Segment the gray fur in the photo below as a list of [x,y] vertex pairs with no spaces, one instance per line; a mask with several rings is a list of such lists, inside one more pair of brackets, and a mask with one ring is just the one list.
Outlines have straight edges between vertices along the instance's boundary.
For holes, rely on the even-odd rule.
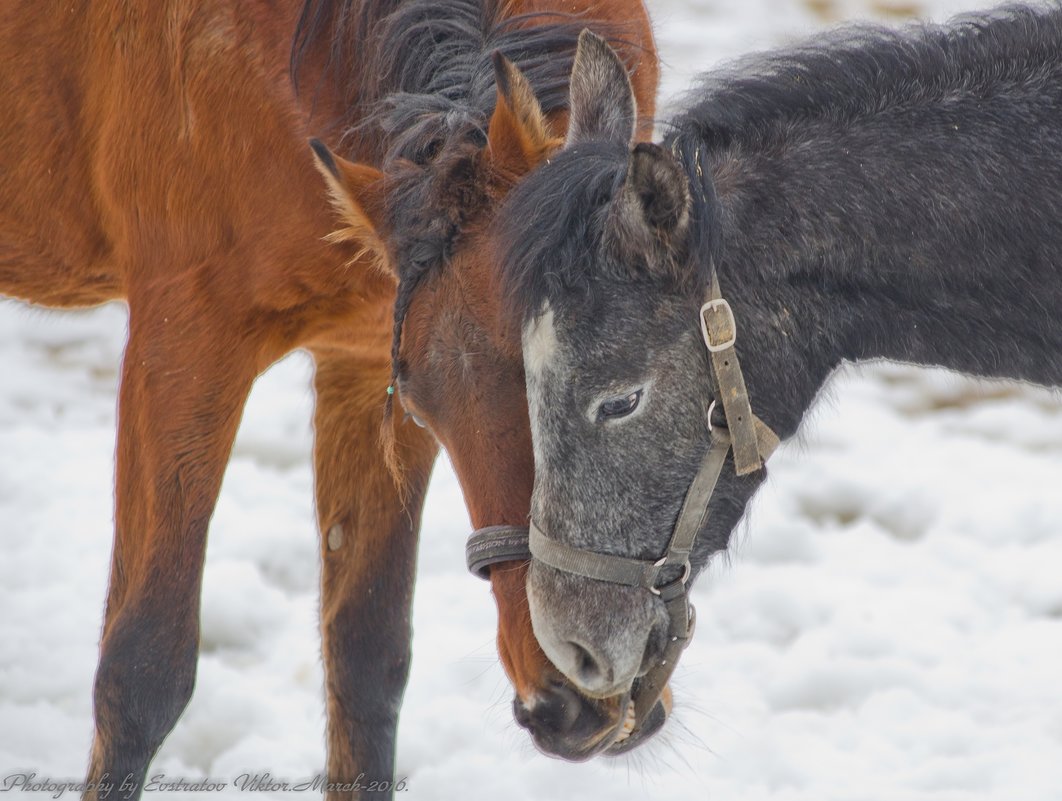
[[[860,29],[752,61],[711,80],[652,159],[671,159],[681,173],[661,167],[653,176],[684,182],[690,197],[689,223],[666,237],[630,236],[651,221],[628,194],[638,178],[629,149],[620,152],[607,129],[568,148],[512,193],[498,222],[509,245],[507,265],[510,292],[529,322],[548,302],[558,358],[527,383],[537,467],[531,517],[551,536],[576,547],[645,559],[663,554],[688,484],[710,442],[705,416],[713,393],[705,350],[695,333],[713,263],[738,323],[737,345],[754,411],[783,438],[792,435],[829,374],[844,360],[883,358],[942,366],[977,375],[1062,385],[1062,152],[1062,5],[1015,7],[937,27],[915,27],[904,33]],[[664,624],[662,604],[647,593],[631,594],[534,565],[529,578],[532,617],[543,641],[584,643],[608,660],[615,678],[658,648]],[[740,478],[727,466],[692,557],[694,577],[727,540],[764,474]],[[646,386],[639,417],[602,425],[586,418],[586,406],[603,392]]]

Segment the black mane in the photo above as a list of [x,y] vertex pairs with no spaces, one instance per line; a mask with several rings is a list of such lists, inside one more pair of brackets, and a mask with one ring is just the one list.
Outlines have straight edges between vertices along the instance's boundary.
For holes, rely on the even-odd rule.
[[[567,107],[569,78],[579,32],[593,21],[582,16],[551,13],[511,16],[505,0],[375,0],[361,5],[351,0],[305,0],[292,47],[292,73],[297,82],[299,68],[314,42],[329,36],[329,77],[346,90],[348,131],[343,151],[381,166],[400,158],[422,164],[430,160],[451,136],[481,138],[494,107],[496,93],[491,55],[499,50],[525,74],[546,114]],[[603,27],[617,46],[627,47],[619,31],[594,23],[599,33]]]
[[764,148],[790,140],[794,128],[803,124],[832,125],[839,129],[893,108],[945,102],[953,95],[995,95],[1011,84],[1030,82],[1057,68],[1062,47],[1062,5],[1056,1],[1039,7],[1009,5],[987,12],[961,14],[946,24],[913,23],[895,31],[871,25],[847,25],[790,48],[747,56],[704,76],[700,86],[687,98],[691,105],[671,122],[672,136],[693,136],[710,148],[725,147],[735,142]]
[[[1039,82],[1059,72],[1062,49],[1062,3],[1055,1],[1041,7],[1008,6],[986,13],[960,15],[946,25],[914,24],[897,31],[869,25],[846,26],[790,48],[751,55],[706,75],[687,99],[691,105],[669,122],[664,145],[678,157],[690,181],[693,206],[691,215],[692,253],[701,255],[692,266],[706,278],[711,261],[726,247],[719,234],[721,213],[710,168],[732,147],[746,154],[788,148],[894,110],[947,103],[950,97],[991,97],[1015,85]],[[621,186],[627,172],[627,153],[611,149],[607,155],[582,145],[555,158],[512,191],[497,221],[506,295],[514,313],[524,317],[538,313],[546,302],[556,303],[568,293],[591,290],[601,266],[592,257],[601,242],[612,192]]]

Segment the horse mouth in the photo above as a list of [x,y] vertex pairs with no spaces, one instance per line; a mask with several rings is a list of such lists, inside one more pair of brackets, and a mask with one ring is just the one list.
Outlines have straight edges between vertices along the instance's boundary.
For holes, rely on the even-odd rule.
[[[554,702],[549,708],[537,704],[538,713],[532,713],[518,697],[514,701],[517,723],[529,730],[536,748],[545,755],[573,762],[585,762],[597,756],[617,756],[630,752],[652,737],[662,727],[671,711],[671,694],[668,688],[642,721],[636,720],[634,700],[637,696],[638,683],[637,679],[630,692],[606,699],[592,699],[578,693],[567,683],[556,682],[550,689]],[[551,708],[551,715],[542,713]]]
[[[666,692],[652,707],[645,720],[640,722],[636,720],[634,702],[629,696],[626,700],[626,713],[615,732],[614,739],[602,752],[605,756],[619,756],[630,752],[652,738],[663,726],[671,712],[670,693]],[[637,693],[637,681],[633,690]]]

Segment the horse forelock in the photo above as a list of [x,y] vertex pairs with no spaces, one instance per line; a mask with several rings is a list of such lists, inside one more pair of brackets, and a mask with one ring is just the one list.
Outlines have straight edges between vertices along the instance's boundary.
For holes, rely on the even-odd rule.
[[[574,303],[592,306],[600,295],[628,283],[652,284],[666,291],[701,292],[709,281],[710,267],[719,250],[719,207],[709,174],[698,168],[700,157],[692,146],[689,155],[678,145],[675,154],[689,182],[691,202],[688,235],[675,253],[639,253],[623,248],[616,214],[628,214],[630,205],[618,202],[628,176],[630,150],[625,146],[599,142],[586,142],[566,149],[527,178],[510,193],[493,227],[502,267],[503,294],[508,313],[525,322],[549,306],[559,310]],[[647,263],[660,258],[675,259],[666,270],[650,269]]]
[[416,281],[420,274],[432,269],[442,269],[449,261],[455,245],[467,221],[482,213],[491,198],[480,148],[469,141],[459,145],[449,145],[426,167],[406,161],[395,164],[387,175],[387,193],[388,237],[400,282]]
[[511,315],[525,321],[541,313],[547,304],[564,305],[572,292],[588,288],[592,274],[592,262],[605,234],[609,204],[622,185],[627,171],[627,149],[608,144],[592,142],[563,151],[533,172],[512,190],[494,222],[494,236],[499,252],[504,300]]

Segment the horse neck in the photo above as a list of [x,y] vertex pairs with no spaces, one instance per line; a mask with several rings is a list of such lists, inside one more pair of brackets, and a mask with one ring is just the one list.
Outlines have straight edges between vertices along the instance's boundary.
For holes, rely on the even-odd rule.
[[715,184],[721,202],[723,254],[718,266],[723,291],[739,319],[739,345],[753,398],[784,435],[792,432],[828,374],[843,361],[878,358],[945,367],[973,375],[1025,380],[1046,385],[1062,384],[1062,327],[1056,318],[1062,305],[1062,189],[1062,135],[1048,90],[1034,85],[1004,87],[994,97],[951,96],[947,103],[893,108],[841,128],[825,121],[794,126],[785,140],[766,146],[730,146],[712,159]]

